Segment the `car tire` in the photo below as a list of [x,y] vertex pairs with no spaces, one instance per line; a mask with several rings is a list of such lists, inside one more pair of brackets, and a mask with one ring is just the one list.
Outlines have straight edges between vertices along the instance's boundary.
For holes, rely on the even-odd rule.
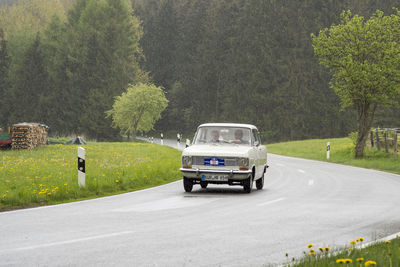
[[253,185],[253,177],[251,174],[248,179],[245,180],[243,184],[243,188],[245,193],[251,193],[251,192]]
[[209,182],[202,181],[200,183],[201,188],[205,189],[206,187],[207,189],[208,183]]
[[183,178],[183,182],[184,190],[187,192],[191,192],[193,188],[193,184],[192,180],[189,179],[185,177]]
[[256,181],[256,188],[259,190],[263,189],[264,183],[264,173],[263,176],[257,180]]

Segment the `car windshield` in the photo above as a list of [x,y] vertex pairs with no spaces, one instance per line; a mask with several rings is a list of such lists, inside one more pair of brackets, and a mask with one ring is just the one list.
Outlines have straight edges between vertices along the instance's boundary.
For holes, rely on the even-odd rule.
[[246,128],[234,127],[225,127],[209,126],[205,126],[199,128],[195,136],[194,144],[217,144],[226,145],[224,144],[231,145],[245,145],[249,146],[251,144],[251,140],[250,129]]

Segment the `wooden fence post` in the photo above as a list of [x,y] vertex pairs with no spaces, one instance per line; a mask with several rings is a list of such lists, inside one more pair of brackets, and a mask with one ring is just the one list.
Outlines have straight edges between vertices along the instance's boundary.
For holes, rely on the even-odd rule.
[[385,147],[385,152],[388,153],[389,152],[388,149],[388,130],[386,129],[384,133]]
[[373,131],[370,131],[370,137],[371,147],[374,147]]
[[378,128],[376,128],[376,145],[378,150],[380,150],[379,135]]
[[397,150],[397,139],[398,135],[396,129],[394,132],[394,155],[397,155],[398,151]]

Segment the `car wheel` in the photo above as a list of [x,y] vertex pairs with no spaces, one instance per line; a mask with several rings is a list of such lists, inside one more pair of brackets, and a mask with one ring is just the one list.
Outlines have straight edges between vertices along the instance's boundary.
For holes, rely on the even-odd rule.
[[202,181],[200,183],[201,188],[205,189],[206,187],[207,189],[208,183],[209,182]]
[[193,188],[193,182],[189,179],[185,177],[183,179],[184,190],[187,192],[191,192]]
[[263,189],[264,183],[264,173],[261,179],[256,180],[256,188],[259,190]]
[[252,188],[253,184],[253,177],[251,174],[248,179],[245,180],[243,184],[243,188],[245,193],[251,193]]

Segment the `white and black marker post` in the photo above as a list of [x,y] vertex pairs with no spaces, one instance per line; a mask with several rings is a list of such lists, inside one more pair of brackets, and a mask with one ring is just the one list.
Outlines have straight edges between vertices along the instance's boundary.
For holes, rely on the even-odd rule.
[[80,187],[84,187],[85,185],[85,149],[82,147],[78,147],[78,184]]
[[163,133],[161,133],[161,145],[165,144],[163,142]]
[[180,147],[180,141],[181,137],[179,133],[177,133],[177,144],[178,150]]
[[190,145],[190,140],[188,139],[186,139],[186,147],[189,147]]
[[327,160],[329,160],[330,156],[330,142],[328,142],[327,145]]

